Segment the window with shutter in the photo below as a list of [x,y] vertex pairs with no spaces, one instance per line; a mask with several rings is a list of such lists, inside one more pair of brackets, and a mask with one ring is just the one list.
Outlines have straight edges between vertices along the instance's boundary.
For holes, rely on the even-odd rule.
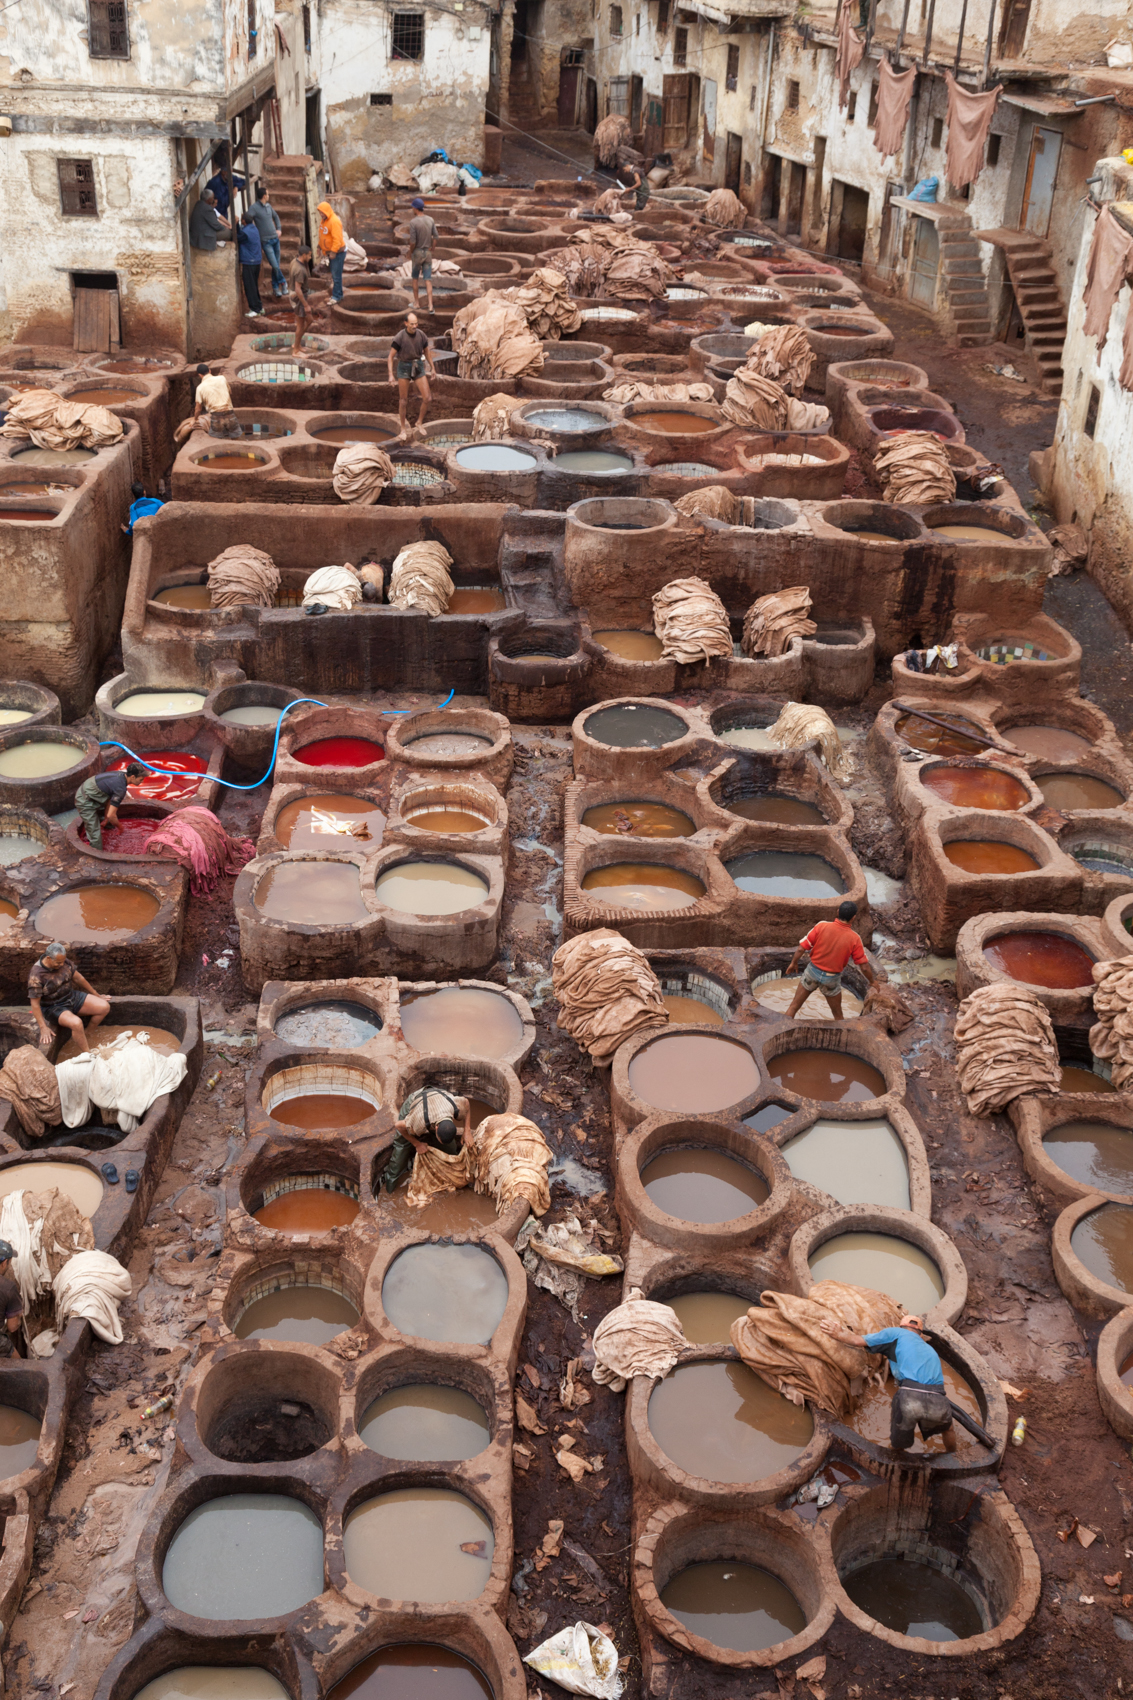
[[738,86],[740,51],[738,45],[729,45],[727,52],[726,79],[726,91],[735,91]]
[[95,58],[129,59],[130,55],[126,0],[88,0],[89,10],[88,44],[89,56]]
[[86,159],[69,159],[59,158],[57,162],[63,217],[97,217],[98,213],[92,160]]

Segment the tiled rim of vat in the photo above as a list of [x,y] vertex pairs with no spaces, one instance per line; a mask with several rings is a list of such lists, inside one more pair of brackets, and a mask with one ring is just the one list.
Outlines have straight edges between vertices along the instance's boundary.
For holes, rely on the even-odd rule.
[[[646,1121],[684,1119],[708,1123],[739,1122],[772,1093],[760,1063],[754,1028],[739,1024],[707,1028],[698,1024],[670,1022],[641,1029],[623,1042],[613,1055],[609,1085],[612,1112],[615,1119],[628,1133]],[[682,1036],[715,1037],[739,1046],[750,1055],[758,1077],[757,1082],[750,1093],[717,1111],[683,1112],[661,1108],[638,1096],[629,1082],[630,1067],[639,1053],[655,1041],[674,1034]]]
[[[926,814],[971,816],[989,830],[994,822],[1002,817],[1028,817],[1046,805],[1040,789],[1025,768],[993,750],[958,758],[928,753],[915,760],[898,760],[895,766],[894,805],[897,813],[911,831]],[[950,768],[974,773],[980,770],[994,771],[1017,783],[1025,793],[1025,798],[1016,810],[979,809],[972,805],[948,803],[942,796],[923,783],[922,775],[942,768]]]
[[398,1058],[397,1106],[419,1087],[428,1084],[435,1084],[459,1096],[469,1096],[499,1107],[493,1110],[494,1114],[522,1115],[524,1089],[513,1066],[496,1059],[464,1056],[450,1052],[418,1053],[407,1048]]
[[[522,1262],[502,1234],[493,1226],[465,1233],[440,1235],[409,1227],[400,1235],[383,1237],[369,1269],[365,1284],[364,1313],[368,1325],[377,1332],[379,1344],[411,1344],[425,1352],[443,1352],[448,1358],[478,1361],[489,1359],[506,1363],[514,1370],[527,1303],[527,1274]],[[441,1341],[403,1334],[386,1315],[382,1299],[383,1283],[394,1261],[411,1247],[432,1244],[474,1244],[495,1259],[508,1284],[508,1295],[502,1315],[488,1343]]]
[[966,1304],[968,1288],[967,1270],[953,1241],[936,1225],[924,1217],[883,1206],[835,1206],[804,1223],[793,1233],[788,1251],[791,1286],[804,1297],[815,1283],[809,1264],[809,1257],[828,1241],[843,1234],[863,1232],[898,1238],[915,1246],[934,1262],[944,1283],[944,1294],[926,1311],[927,1326],[954,1325]]
[[[632,1585],[634,1597],[652,1631],[707,1662],[733,1671],[762,1670],[805,1653],[824,1637],[834,1620],[833,1568],[824,1546],[814,1540],[812,1531],[791,1514],[766,1506],[745,1506],[741,1519],[719,1510],[671,1499],[653,1511],[637,1539],[633,1556]],[[714,1558],[732,1558],[764,1568],[787,1586],[808,1619],[805,1628],[794,1636],[759,1652],[740,1652],[720,1647],[688,1631],[661,1603],[660,1592],[686,1565]],[[669,1556],[670,1544],[680,1547],[676,1557]]]
[[[782,946],[762,946],[750,947],[759,954],[750,969],[749,989],[754,1007],[749,1019],[782,1022],[785,1018],[784,1012],[763,1002],[759,989],[785,977],[785,971],[795,953],[793,944]],[[843,987],[863,1004],[869,989],[869,984],[860,968],[851,961],[842,971]],[[830,1020],[828,1008],[820,994],[815,994],[819,1000],[814,1006],[807,1006],[811,1011],[810,1019]],[[860,1014],[849,1019],[860,1020]],[[818,1017],[817,1011],[826,1011]]]
[[[568,928],[581,932],[597,927],[643,930],[653,935],[678,933],[678,944],[689,930],[689,923],[720,915],[726,907],[728,882],[715,852],[689,839],[635,839],[632,848],[618,836],[605,834],[576,840],[564,856],[563,913]],[[653,908],[624,905],[617,901],[618,886],[583,887],[586,877],[604,868],[627,863],[678,872],[697,880],[704,889],[689,905]],[[659,936],[654,941],[659,947],[663,942]]]
[[[625,1420],[628,1457],[636,1494],[647,1486],[657,1498],[678,1495],[689,1504],[739,1513],[745,1517],[754,1507],[773,1504],[809,1480],[824,1463],[832,1438],[827,1413],[809,1403],[805,1408],[813,1422],[813,1435],[794,1460],[762,1479],[719,1482],[689,1473],[667,1455],[653,1435],[648,1422],[648,1407],[658,1382],[644,1375],[634,1375],[626,1390]],[[678,1369],[698,1364],[727,1364],[743,1362],[730,1343],[706,1344],[687,1347],[674,1367]]]
[[[1073,635],[1049,616],[1039,612],[1018,620],[976,613],[954,616],[951,636],[960,646],[962,661],[973,663],[995,675],[1010,675],[1036,682],[1057,678],[1072,671],[1076,681],[1082,658],[1081,645]],[[1012,658],[1001,663],[980,654],[985,649],[1004,653]],[[1026,651],[1031,648],[1041,651],[1045,658],[1041,660]],[[1076,695],[1076,684],[1069,687],[1068,694]]]
[[[709,812],[697,788],[668,771],[663,771],[642,781],[630,780],[619,791],[616,780],[581,778],[573,780],[567,786],[564,802],[564,836],[585,835],[584,842],[603,843],[613,842],[621,846],[693,841],[707,847],[716,841],[719,824],[714,818],[704,819]],[[624,805],[628,803],[658,805],[674,809],[689,817],[695,831],[680,839],[650,839],[604,833],[585,824],[585,814],[595,807]]]
[[826,1114],[830,1106],[843,1100],[809,1099],[780,1084],[770,1072],[771,1060],[785,1053],[798,1050],[828,1051],[851,1056],[881,1072],[886,1090],[873,1098],[853,1101],[860,1116],[881,1116],[891,1103],[904,1101],[906,1086],[903,1057],[889,1038],[855,1022],[795,1023],[782,1017],[776,1029],[761,1039],[762,1074],[769,1080],[769,1090],[775,1097],[807,1109],[817,1104],[819,1114]]
[[1117,1313],[1103,1329],[1097,1343],[1096,1374],[1099,1401],[1107,1421],[1119,1436],[1128,1441],[1133,1440],[1133,1389],[1121,1381],[1121,1368],[1133,1353],[1133,1305]]
[[[390,722],[385,739],[387,759],[405,764],[423,774],[461,773],[484,768],[492,783],[503,784],[510,776],[514,759],[510,723],[506,717],[491,710],[479,707],[441,710],[423,710]],[[464,754],[444,755],[414,751],[413,742],[432,735],[470,735],[489,740],[481,749]]]
[[[240,1472],[231,1489],[239,1491],[239,1476],[245,1476],[252,1482],[278,1476],[282,1471],[309,1463],[342,1437],[343,1412],[348,1396],[343,1386],[346,1365],[329,1349],[302,1342],[269,1343],[261,1341],[228,1339],[205,1353],[191,1370],[179,1398],[177,1420],[178,1440],[197,1468],[211,1472],[232,1468]],[[330,1437],[318,1448],[292,1461],[259,1463],[229,1460],[210,1449],[206,1438],[227,1403],[255,1387],[284,1398],[297,1397],[314,1406],[330,1427]]]
[[[619,1145],[616,1163],[616,1200],[619,1212],[635,1231],[659,1247],[691,1253],[730,1250],[762,1241],[779,1223],[791,1206],[794,1183],[788,1166],[775,1146],[753,1134],[739,1119],[726,1114],[703,1116],[654,1111],[650,1117],[638,1123]],[[733,1159],[765,1180],[770,1194],[763,1203],[731,1219],[711,1224],[674,1216],[652,1202],[641,1179],[641,1172],[655,1156],[683,1148],[715,1150]]]
[[[344,1094],[363,1100],[370,1105],[372,1114],[351,1125],[360,1128],[385,1108],[382,1080],[376,1069],[366,1066],[362,1061],[350,1062],[337,1059],[347,1057],[350,1053],[329,1051],[304,1060],[289,1063],[285,1056],[269,1059],[249,1076],[249,1092],[256,1090],[256,1075],[260,1076],[258,1095],[260,1106],[274,1122],[273,1111],[294,1098]],[[274,1129],[283,1137],[304,1137],[302,1128],[290,1136],[286,1131],[291,1124],[277,1122]],[[340,1129],[329,1128],[321,1131],[341,1133]]]
[[1129,1130],[1133,1149],[1133,1098],[1124,1093],[1059,1093],[1053,1097],[1030,1096],[1015,1100],[1011,1117],[1027,1174],[1061,1209],[1086,1197],[1133,1204],[1133,1192],[1126,1194],[1106,1191],[1074,1178],[1047,1154],[1044,1141],[1060,1127],[1070,1123],[1095,1123]]
[[[911,1214],[930,1221],[932,1200],[930,1165],[918,1124],[902,1102],[893,1097],[887,1102],[882,1116],[874,1114],[866,1104],[854,1103],[802,1104],[780,1123],[755,1137],[765,1140],[781,1153],[786,1146],[820,1121],[841,1123],[851,1128],[855,1122],[884,1120],[889,1124],[900,1143],[908,1169]],[[792,1184],[800,1195],[814,1197],[821,1211],[843,1207],[837,1199],[814,1184],[800,1180],[792,1174]],[[781,1097],[792,1097],[776,1088],[766,1099],[767,1104],[778,1103]]]
[[[853,1603],[842,1585],[836,1562],[840,1530],[848,1532],[872,1503],[884,1502],[889,1491],[884,1486],[846,1494],[846,1506],[820,1520],[833,1571],[833,1591],[836,1607],[853,1626],[898,1651],[924,1656],[960,1658],[997,1649],[1021,1633],[1038,1607],[1042,1580],[1038,1557],[1022,1520],[1003,1492],[979,1490],[973,1495],[962,1482],[935,1485],[932,1493],[938,1504],[943,1497],[949,1510],[955,1508],[962,1519],[978,1503],[981,1521],[985,1519],[996,1540],[1010,1552],[1017,1570],[1011,1602],[998,1624],[976,1636],[945,1642],[902,1635],[879,1624]],[[873,1542],[874,1555],[917,1549],[918,1531],[911,1527],[904,1542],[880,1548]],[[971,1561],[972,1543],[968,1542],[968,1565],[984,1580],[983,1572]],[[985,1552],[990,1545],[986,1532],[978,1550]]]
[[265,1668],[281,1682],[291,1700],[317,1700],[373,1653],[385,1646],[416,1642],[449,1647],[482,1671],[496,1700],[526,1700],[526,1675],[516,1650],[496,1612],[471,1601],[423,1619],[413,1611],[354,1611],[344,1643],[327,1658],[315,1658],[309,1643],[289,1633],[257,1634],[252,1644],[245,1633],[203,1637],[169,1626],[159,1617],[151,1617],[138,1628],[104,1671],[94,1700],[134,1700],[149,1681],[185,1665],[216,1663]]
[[1102,919],[1102,939],[1106,958],[1116,958],[1133,952],[1133,936],[1125,925],[1126,920],[1133,920],[1133,892],[1113,898],[1107,906]]
[[715,1010],[725,1024],[739,1020],[741,1007],[746,1005],[748,990],[742,965],[737,972],[724,951],[700,948],[684,949],[647,950],[647,958],[662,987],[663,994],[688,996]]
[[[248,1247],[280,1248],[291,1244],[295,1236],[256,1222],[255,1214],[276,1198],[296,1190],[313,1190],[289,1184],[300,1180],[333,1183],[317,1189],[339,1192],[357,1201],[361,1211],[374,1203],[367,1184],[368,1152],[375,1147],[388,1150],[390,1135],[351,1140],[347,1137],[324,1136],[309,1148],[299,1139],[287,1139],[285,1129],[272,1129],[271,1133],[249,1137],[235,1164],[225,1172],[228,1220],[245,1219],[233,1231],[232,1240]],[[355,1224],[345,1224],[326,1230],[335,1245]],[[241,1229],[254,1236],[247,1241]],[[339,1130],[345,1136],[350,1129]]]
[[405,1039],[401,1027],[401,1001],[410,994],[415,998],[455,987],[486,991],[507,1001],[516,1012],[522,1024],[522,1035],[514,1047],[501,1055],[487,1060],[517,1072],[528,1057],[536,1037],[535,1016],[528,1001],[509,987],[492,982],[470,978],[461,978],[450,981],[422,980],[396,982],[397,1003],[396,1007],[395,1026],[408,1055],[419,1057],[432,1056],[432,1052],[417,1052]]
[[61,848],[66,836],[65,829],[60,828],[45,811],[33,805],[24,806],[0,802],[0,836],[25,836],[36,840],[46,849],[50,847]]
[[292,1351],[298,1343],[287,1341],[239,1341],[233,1332],[243,1314],[261,1298],[280,1289],[315,1286],[340,1294],[357,1312],[357,1322],[344,1325],[342,1332],[372,1325],[365,1312],[366,1270],[373,1256],[373,1247],[348,1239],[345,1244],[318,1250],[300,1245],[275,1243],[255,1248],[227,1246],[222,1253],[216,1283],[208,1298],[207,1340],[210,1346],[226,1341],[267,1351]]
[[[634,783],[640,783],[645,774],[680,765],[696,752],[698,741],[705,736],[699,711],[682,708],[663,698],[628,695],[604,700],[579,711],[571,723],[574,773],[576,777],[618,781],[622,773],[634,773]],[[655,746],[632,747],[602,743],[587,731],[588,722],[604,710],[623,707],[662,709],[684,724],[684,730],[668,742]]]
[[1015,932],[1053,933],[1070,939],[1096,962],[1105,959],[1106,949],[1100,921],[1093,917],[1053,912],[1007,911],[981,914],[963,923],[957,934],[955,953],[957,964],[957,996],[962,1000],[978,987],[986,985],[1024,985],[1045,1005],[1055,1020],[1077,1022],[1089,1015],[1094,985],[1093,980],[1076,988],[1052,988],[1017,980],[994,966],[984,954],[984,949],[1000,935]]
[[848,833],[854,823],[854,809],[815,754],[817,742],[801,750],[744,750],[736,745],[729,746],[732,753],[696,783],[696,793],[709,815],[709,824],[728,831],[746,816],[735,814],[719,798],[724,791],[735,801],[770,796],[796,797],[800,802],[808,802],[823,815],[823,821],[812,826],[794,826],[793,830],[803,836],[821,826],[837,833]]
[[1133,1306],[1133,1293],[1109,1284],[1089,1271],[1071,1247],[1071,1235],[1086,1217],[1114,1202],[1104,1194],[1096,1191],[1086,1193],[1065,1207],[1056,1218],[1052,1230],[1051,1256],[1058,1285],[1071,1304],[1089,1316],[1106,1318]]

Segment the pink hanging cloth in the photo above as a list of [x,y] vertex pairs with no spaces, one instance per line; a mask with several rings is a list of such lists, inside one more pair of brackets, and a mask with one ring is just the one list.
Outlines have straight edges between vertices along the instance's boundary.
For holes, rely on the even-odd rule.
[[[1114,217],[1109,207],[1104,205],[1096,222],[1087,265],[1087,279],[1083,297],[1085,308],[1084,333],[1096,337],[1099,357],[1106,343],[1111,313],[1121,289],[1133,267],[1133,237]],[[1122,384],[1131,387],[1125,382],[1123,365]]]
[[847,103],[851,73],[862,61],[865,52],[864,43],[851,26],[851,0],[843,0],[838,24],[835,68],[839,83],[839,109],[844,108]]
[[909,109],[916,83],[917,69],[915,65],[900,73],[896,72],[888,60],[883,58],[880,65],[876,117],[874,127],[875,146],[884,160],[903,151]]
[[983,167],[988,133],[1002,91],[1000,87],[984,92],[968,91],[955,82],[952,73],[945,71],[945,81],[948,93],[946,173],[948,180],[956,190],[976,181]]

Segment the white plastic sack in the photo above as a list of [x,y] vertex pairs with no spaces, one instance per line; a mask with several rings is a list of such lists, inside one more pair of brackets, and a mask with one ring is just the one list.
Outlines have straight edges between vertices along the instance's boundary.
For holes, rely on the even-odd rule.
[[524,1663],[569,1692],[596,1697],[600,1700],[617,1700],[624,1686],[618,1671],[618,1654],[614,1643],[593,1625],[581,1620],[546,1640],[524,1659]]

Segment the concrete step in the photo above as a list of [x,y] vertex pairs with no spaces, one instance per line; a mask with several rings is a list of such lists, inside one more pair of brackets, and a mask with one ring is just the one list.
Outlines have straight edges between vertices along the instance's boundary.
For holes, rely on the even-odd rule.
[[954,305],[970,306],[974,303],[979,303],[986,306],[988,300],[987,291],[983,286],[970,289],[949,289],[947,292],[950,303]]
[[939,244],[941,252],[949,257],[959,255],[979,257],[979,244],[973,240],[959,235],[955,238],[942,237]]
[[954,258],[948,257],[941,260],[941,269],[946,278],[965,276],[983,277],[983,270],[978,257],[965,257]]

